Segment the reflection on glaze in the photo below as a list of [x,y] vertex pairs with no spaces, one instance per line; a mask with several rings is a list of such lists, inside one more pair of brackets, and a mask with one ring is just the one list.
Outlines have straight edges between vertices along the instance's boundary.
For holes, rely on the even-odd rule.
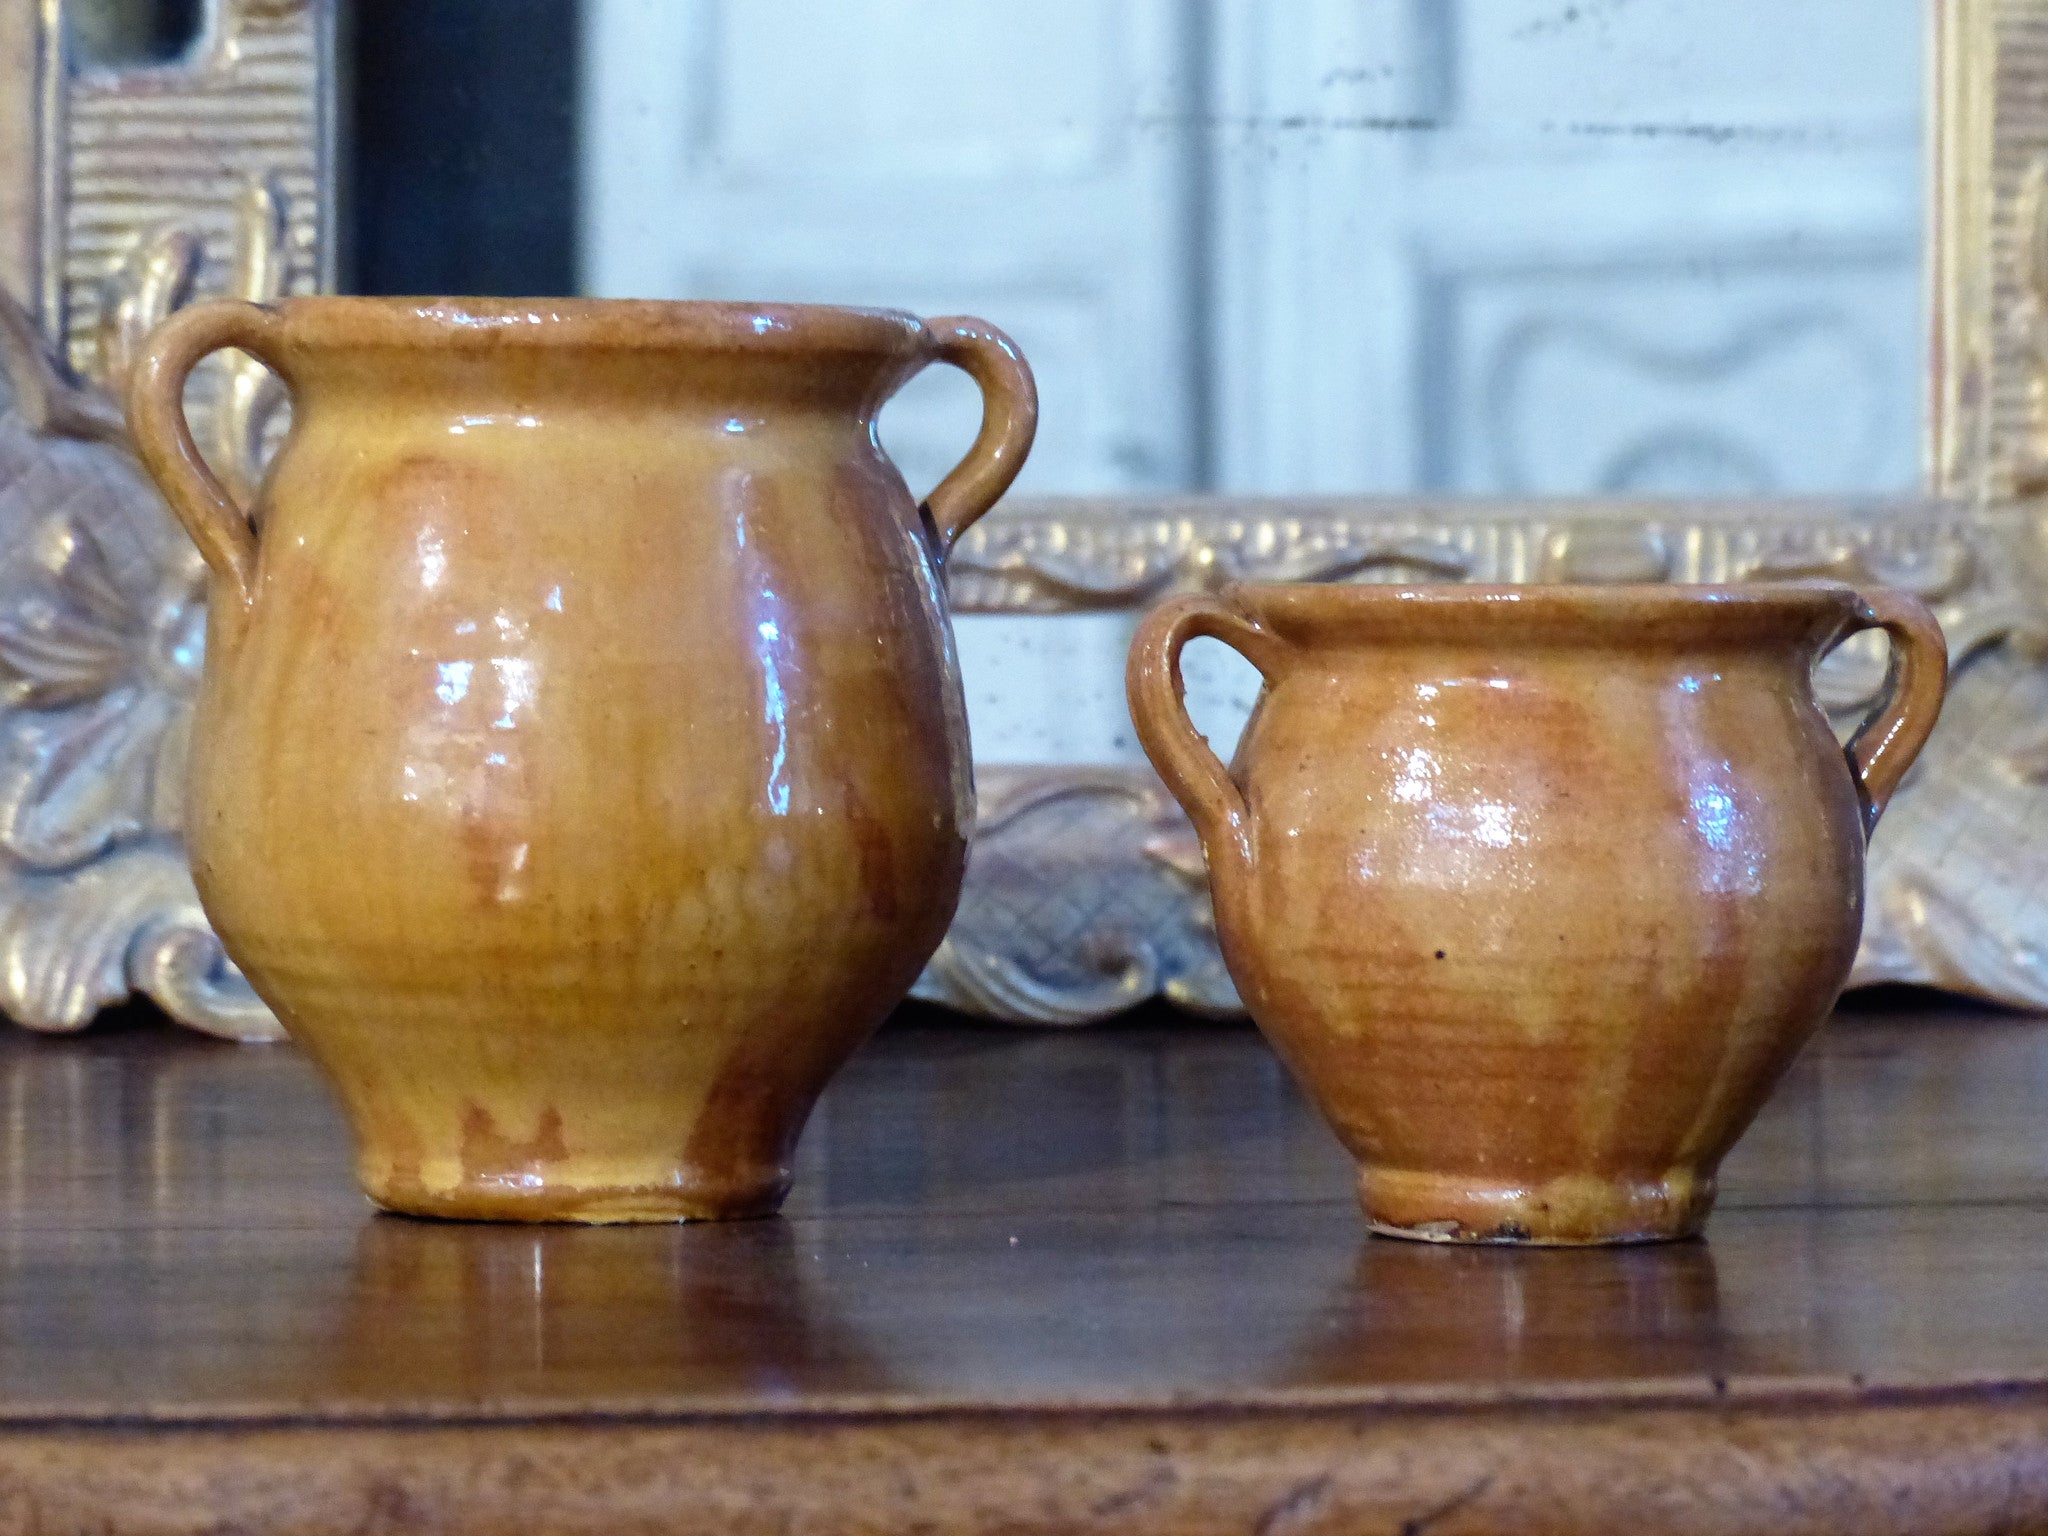
[[438,587],[447,570],[448,563],[443,542],[437,530],[430,526],[421,528],[416,536],[415,545],[418,557],[420,584],[423,589],[430,591]]
[[1763,888],[1763,871],[1770,857],[1770,842],[1764,828],[1744,809],[1744,792],[1735,766],[1730,760],[1702,764],[1702,774],[1689,791],[1693,828],[1703,851],[1697,876],[1703,889],[1725,894],[1759,894]]
[[[753,609],[762,616],[755,621],[752,649],[761,680],[763,721],[773,730],[775,743],[769,762],[763,800],[773,816],[787,816],[790,810],[788,701],[782,675],[790,646],[780,617],[781,601],[774,588],[750,571],[748,580],[760,582]],[[748,514],[742,511],[733,519],[736,549],[745,556],[749,541]],[[737,488],[743,495],[747,488],[748,476],[738,476]]]
[[[790,790],[787,780],[788,750],[787,702],[782,688],[780,662],[777,654],[781,639],[780,625],[773,618],[760,621],[756,627],[759,640],[756,650],[764,685],[764,719],[775,731],[776,743],[769,767],[766,801],[771,811],[778,816],[789,814]],[[772,591],[763,590],[764,601],[771,603],[775,600]]]
[[1412,748],[1397,752],[1396,757],[1400,764],[1400,775],[1394,783],[1392,792],[1395,799],[1407,803],[1421,803],[1431,800],[1436,792],[1439,769],[1434,753],[1425,748]]
[[501,904],[517,901],[523,893],[524,887],[520,876],[526,868],[531,844],[522,840],[510,853],[506,860],[496,891],[496,900]]
[[400,769],[401,786],[400,797],[405,804],[419,804],[425,796],[437,796],[446,778],[437,767],[429,763],[407,762]]
[[[471,637],[486,629],[510,652],[478,659],[460,658],[432,662],[432,695],[441,708],[436,716],[412,720],[405,734],[406,748],[399,770],[401,802],[430,806],[481,829],[518,800],[518,791],[499,775],[515,763],[506,734],[520,730],[530,721],[540,688],[542,652],[527,621],[510,609],[500,606],[484,624],[466,617],[450,626],[455,637]],[[500,866],[493,899],[501,904],[520,900],[526,892],[524,873],[532,850],[529,842],[499,846],[489,857]],[[448,574],[439,538],[422,535],[423,571],[431,571],[435,586]],[[548,612],[561,612],[561,587],[553,584],[541,604]],[[480,693],[479,674],[494,686]],[[484,859],[481,844],[470,858]]]
[[537,689],[537,671],[535,663],[526,656],[492,658],[490,664],[500,686],[502,711],[491,723],[491,729],[510,730],[516,728],[520,712],[532,705]]
[[1735,801],[1719,785],[1696,786],[1692,794],[1692,804],[1695,822],[1708,846],[1722,852],[1731,851],[1734,846]]
[[1691,835],[1688,853],[1699,889],[1721,894],[1758,894],[1768,853],[1768,834],[1746,807],[1755,798],[1745,793],[1741,771],[1709,728],[1705,702],[1716,695],[1702,692],[1704,682],[1724,683],[1721,672],[1701,673],[1686,671],[1675,679],[1675,691],[1663,695],[1663,725],[1675,760],[1685,765],[1689,780],[1686,787],[1687,823]]
[[471,429],[497,426],[505,426],[524,429],[536,429],[542,424],[540,418],[530,414],[494,414],[490,415],[465,415],[457,418],[448,425],[447,432],[454,436],[465,436]]
[[453,302],[418,306],[415,312],[419,318],[450,329],[476,331],[506,330],[515,327],[541,327],[560,323],[564,312],[557,310],[515,310],[502,308],[488,314],[477,312],[465,303]]
[[1431,814],[1431,825],[1448,837],[1468,839],[1484,846],[1504,849],[1528,840],[1520,830],[1514,807],[1499,802],[1481,801],[1467,808],[1439,808]]

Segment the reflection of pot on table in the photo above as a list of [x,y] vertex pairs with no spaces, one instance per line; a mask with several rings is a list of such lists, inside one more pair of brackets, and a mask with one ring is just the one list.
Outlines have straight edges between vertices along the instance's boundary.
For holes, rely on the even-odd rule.
[[1666,1372],[1674,1376],[1730,1375],[1760,1363],[1731,1343],[1715,1256],[1711,1244],[1696,1242],[1605,1250],[1511,1249],[1475,1246],[1397,1244],[1363,1239],[1350,1276],[1333,1289],[1324,1314],[1326,1327],[1298,1348],[1295,1382],[1482,1383],[1627,1379]]
[[358,1234],[351,1290],[331,1359],[335,1385],[458,1403],[497,1403],[534,1393],[544,1380],[551,1402],[578,1395],[715,1400],[777,1387],[853,1392],[882,1391],[889,1380],[833,1307],[825,1277],[809,1264],[789,1223],[776,1221],[715,1226],[606,1228],[446,1224],[376,1216]]
[[[329,1216],[351,1222],[361,1209],[359,1197],[345,1185],[322,1194],[317,1212],[293,1181],[300,1170],[281,1166],[261,1142],[280,1125],[320,1128],[305,1138],[343,1164],[348,1150],[327,1094],[290,1050],[258,1051],[236,1061],[213,1045],[158,1029],[120,1027],[117,1038],[102,1031],[71,1049],[57,1050],[18,1041],[0,1057],[0,1216],[23,1211],[62,1192],[71,1213],[85,1226],[117,1226],[144,1210],[171,1227],[196,1231],[220,1226],[224,1218],[274,1217],[295,1224]],[[119,1074],[125,1091],[111,1096],[104,1088],[111,1074]]]

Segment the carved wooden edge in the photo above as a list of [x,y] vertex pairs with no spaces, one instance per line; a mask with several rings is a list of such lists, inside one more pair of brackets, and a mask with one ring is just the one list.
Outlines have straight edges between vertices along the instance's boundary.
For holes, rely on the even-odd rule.
[[814,1410],[754,1416],[591,1415],[494,1425],[240,1423],[182,1430],[137,1423],[0,1431],[0,1525],[26,1531],[136,1530],[171,1536],[246,1530],[312,1536],[376,1530],[401,1536],[494,1536],[521,1531],[607,1536],[626,1531],[735,1536],[920,1531],[936,1536],[1064,1536],[1099,1531],[1128,1536],[1299,1536],[1370,1531],[1469,1536],[1747,1536],[2020,1531],[2048,1529],[2048,1402],[2039,1388],[1807,1401],[1779,1396],[1654,1407],[1633,1403],[1486,1404],[1482,1397],[1400,1408],[1357,1402],[1194,1405],[1177,1409],[940,1408],[899,1414]]

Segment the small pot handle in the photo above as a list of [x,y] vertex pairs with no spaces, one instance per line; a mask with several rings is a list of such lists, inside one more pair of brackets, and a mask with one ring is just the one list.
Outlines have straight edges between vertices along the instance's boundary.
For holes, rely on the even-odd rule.
[[1904,776],[1927,741],[1940,715],[1947,681],[1948,651],[1938,620],[1924,604],[1901,592],[1877,590],[1857,593],[1858,609],[1851,633],[1881,627],[1891,639],[1891,654],[1884,699],[1847,745],[1846,754],[1862,795],[1864,831],[1867,839]]
[[1139,740],[1158,773],[1195,825],[1213,869],[1225,857],[1247,870],[1255,855],[1253,832],[1245,799],[1225,767],[1187,715],[1180,664],[1183,647],[1198,635],[1217,639],[1246,657],[1270,680],[1279,661],[1283,642],[1220,599],[1205,595],[1189,595],[1167,601],[1151,611],[1138,627],[1129,655],[1126,678],[1128,706]]
[[129,426],[139,457],[212,571],[232,588],[245,607],[253,599],[257,549],[256,536],[247,512],[236,504],[198,451],[183,406],[184,389],[192,369],[206,356],[224,347],[238,347],[282,374],[274,356],[284,318],[274,310],[241,301],[213,301],[192,306],[174,314],[148,336],[134,368],[126,401]]
[[929,495],[924,505],[939,533],[945,551],[1008,490],[1021,469],[1035,438],[1038,413],[1037,392],[1032,372],[1014,342],[997,327],[975,317],[953,316],[923,322],[935,342],[934,359],[959,367],[973,378],[984,396],[983,419],[975,442],[966,456]]

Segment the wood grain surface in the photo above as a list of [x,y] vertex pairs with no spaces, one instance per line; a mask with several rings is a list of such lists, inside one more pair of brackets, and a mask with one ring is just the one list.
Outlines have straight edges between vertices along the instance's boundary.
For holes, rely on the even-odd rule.
[[1725,1197],[1702,1242],[1615,1252],[1458,1251],[1369,1239],[1353,1202],[1349,1162],[1249,1028],[1146,1021],[1070,1035],[910,1023],[888,1029],[831,1089],[807,1136],[785,1217],[730,1225],[589,1230],[436,1224],[375,1215],[353,1189],[341,1120],[292,1048],[230,1048],[143,1028],[64,1040],[0,1040],[0,1531],[782,1531],[1569,1532],[2048,1531],[2048,1020],[1940,1006],[1838,1015],[1728,1164]]

